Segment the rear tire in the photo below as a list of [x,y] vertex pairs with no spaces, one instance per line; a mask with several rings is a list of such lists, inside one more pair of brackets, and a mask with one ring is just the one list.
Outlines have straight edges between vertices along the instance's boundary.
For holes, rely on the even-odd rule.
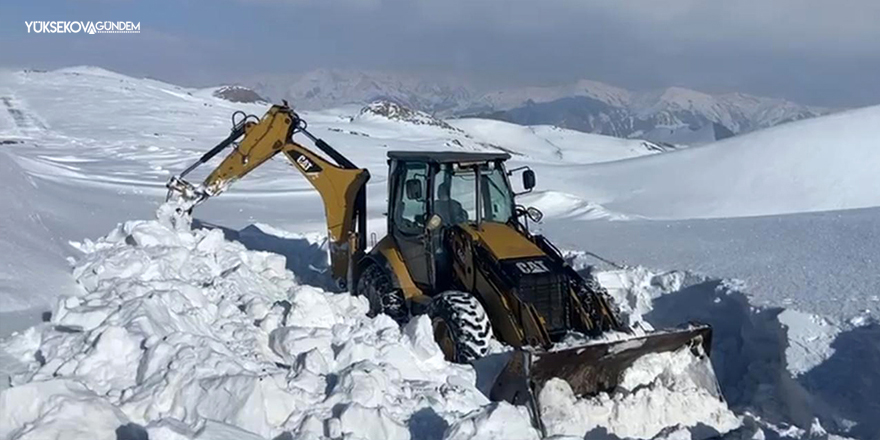
[[447,291],[435,297],[431,302],[429,314],[432,319],[435,339],[442,349],[447,360],[458,363],[469,363],[486,355],[489,349],[489,342],[492,336],[491,324],[485,311],[478,299],[473,294],[457,291]]
[[370,309],[367,316],[374,317],[384,313],[390,317],[401,326],[406,324],[409,320],[409,313],[405,299],[401,291],[394,286],[390,275],[387,270],[377,264],[369,264],[364,270],[357,283],[354,290],[355,295],[364,296],[369,301]]

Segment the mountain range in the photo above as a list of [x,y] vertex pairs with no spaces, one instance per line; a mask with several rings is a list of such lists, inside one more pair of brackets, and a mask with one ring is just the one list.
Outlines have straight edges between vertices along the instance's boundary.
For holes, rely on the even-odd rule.
[[731,93],[714,95],[679,87],[643,92],[635,92],[596,81],[584,80],[558,86],[540,87],[525,87],[485,92],[453,80],[435,80],[409,75],[333,69],[318,69],[299,75],[278,75],[255,78],[244,83],[262,96],[274,100],[285,99],[304,109],[322,109],[352,104],[363,105],[378,100],[386,100],[445,118],[475,116],[527,125],[553,125],[570,129],[625,138],[639,138],[659,142],[690,145],[705,143],[764,128],[829,113],[829,109],[798,104],[784,99],[754,96],[741,93]]

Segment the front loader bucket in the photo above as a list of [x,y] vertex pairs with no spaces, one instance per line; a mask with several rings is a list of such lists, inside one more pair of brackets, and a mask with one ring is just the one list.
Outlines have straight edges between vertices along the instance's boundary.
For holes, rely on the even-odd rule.
[[[711,343],[712,329],[707,325],[696,325],[688,328],[661,331],[627,339],[594,343],[553,351],[534,352],[523,350],[516,350],[506,366],[496,380],[490,394],[491,400],[503,400],[518,405],[526,405],[531,409],[535,425],[540,428],[541,424],[536,398],[545,383],[553,378],[559,378],[569,383],[576,396],[590,396],[603,392],[612,392],[621,380],[623,372],[639,358],[648,354],[677,351],[688,346],[695,356],[708,356]],[[720,397],[717,382],[705,385]]]

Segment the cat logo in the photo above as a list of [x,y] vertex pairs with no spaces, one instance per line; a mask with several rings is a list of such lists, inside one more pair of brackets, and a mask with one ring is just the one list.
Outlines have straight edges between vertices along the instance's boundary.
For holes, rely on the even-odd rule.
[[531,274],[546,273],[550,271],[546,266],[544,262],[539,260],[535,261],[516,262],[516,267],[524,274]]
[[309,158],[304,155],[300,154],[295,160],[296,164],[301,168],[303,172],[307,173],[312,172],[316,172],[320,171],[320,167],[313,163]]

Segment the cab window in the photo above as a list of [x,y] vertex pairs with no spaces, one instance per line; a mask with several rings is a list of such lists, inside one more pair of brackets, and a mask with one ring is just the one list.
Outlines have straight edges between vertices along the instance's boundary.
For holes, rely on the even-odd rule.
[[425,228],[427,214],[427,166],[423,163],[403,163],[404,170],[400,173],[396,187],[395,196],[394,223],[401,232],[408,234],[421,234]]

